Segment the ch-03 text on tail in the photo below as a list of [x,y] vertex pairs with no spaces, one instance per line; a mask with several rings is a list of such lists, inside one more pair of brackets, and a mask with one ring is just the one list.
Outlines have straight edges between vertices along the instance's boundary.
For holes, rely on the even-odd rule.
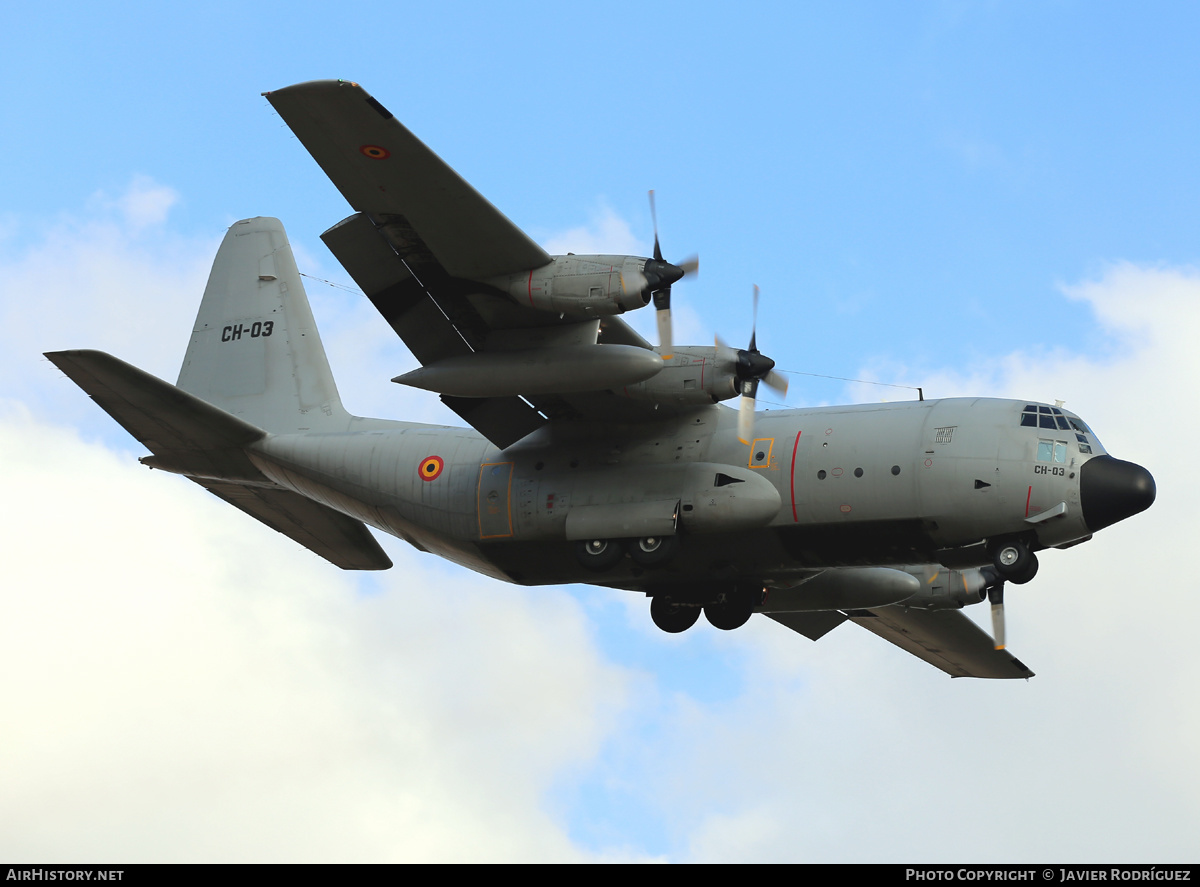
[[[233,224],[218,251],[176,386],[105,354],[87,350],[51,352],[48,357],[152,452],[142,462],[186,477],[344,569],[387,569],[391,564],[366,525],[490,576],[523,584],[582,582],[645,592],[657,626],[683,632],[703,613],[712,626],[732,630],[758,612],[814,640],[850,620],[954,676],[1029,677],[1033,673],[1003,648],[1003,588],[1033,580],[1042,549],[1069,547],[1152,505],[1156,485],[1144,467],[1108,456],[1088,425],[1063,408],[1033,402],[971,398],[753,413],[758,383],[781,388],[785,382],[758,348],[672,346],[670,288],[697,265],[664,261],[656,232],[653,257],[548,255],[355,83],[319,80],[265,95],[356,211],[321,237],[422,366],[394,381],[433,391],[471,427],[443,427],[351,416],[342,407],[283,228],[274,218],[252,218]],[[654,303],[661,345],[655,349],[618,316]],[[994,638],[977,628],[960,608],[991,600]],[[737,412],[719,402],[741,396]]]

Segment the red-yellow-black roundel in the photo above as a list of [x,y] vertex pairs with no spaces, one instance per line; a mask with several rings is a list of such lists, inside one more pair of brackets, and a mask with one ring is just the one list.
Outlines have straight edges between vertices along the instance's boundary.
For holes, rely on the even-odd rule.
[[421,462],[418,471],[418,472],[423,481],[431,481],[436,479],[442,473],[444,466],[444,462],[442,458],[436,455],[428,457]]
[[390,152],[381,146],[368,144],[360,147],[359,151],[366,156],[373,159],[386,159],[390,156]]

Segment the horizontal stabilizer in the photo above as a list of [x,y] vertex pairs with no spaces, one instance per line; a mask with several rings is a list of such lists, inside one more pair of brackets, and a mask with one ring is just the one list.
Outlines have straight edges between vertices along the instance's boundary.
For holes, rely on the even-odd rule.
[[288,490],[266,488],[192,478],[220,498],[253,517],[272,529],[285,535],[344,570],[387,570],[393,563],[363,523]]
[[391,561],[363,523],[288,490],[273,487],[248,458],[243,448],[264,438],[265,432],[177,387],[105,353],[88,349],[47,353],[47,357],[155,455],[141,460],[152,467],[183,474],[229,503],[343,569],[378,570],[391,568]]
[[265,481],[264,477],[245,455],[243,447],[265,437],[264,431],[142,370],[103,352],[92,350],[72,350],[46,353],[47,357],[132,435],[159,458],[148,463],[155,467],[188,475],[236,480]]

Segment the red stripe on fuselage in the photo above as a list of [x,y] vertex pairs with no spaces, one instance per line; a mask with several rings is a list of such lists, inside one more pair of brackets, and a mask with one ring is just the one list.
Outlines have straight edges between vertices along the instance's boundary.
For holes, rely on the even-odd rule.
[[795,440],[791,462],[791,476],[790,481],[791,501],[793,517],[794,522],[798,522],[798,518],[795,497],[795,466],[799,440],[803,431],[798,431]]

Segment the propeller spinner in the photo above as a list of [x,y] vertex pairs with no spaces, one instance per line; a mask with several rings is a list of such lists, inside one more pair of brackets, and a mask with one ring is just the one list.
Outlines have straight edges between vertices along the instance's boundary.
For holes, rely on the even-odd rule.
[[786,396],[788,385],[787,378],[774,370],[775,361],[758,351],[756,344],[756,330],[759,287],[754,285],[754,310],[752,332],[748,350],[736,350],[724,344],[718,337],[716,341],[717,358],[720,363],[732,363],[739,392],[743,397],[739,406],[738,435],[740,442],[749,445],[752,441],[756,395],[760,381],[782,396]]

